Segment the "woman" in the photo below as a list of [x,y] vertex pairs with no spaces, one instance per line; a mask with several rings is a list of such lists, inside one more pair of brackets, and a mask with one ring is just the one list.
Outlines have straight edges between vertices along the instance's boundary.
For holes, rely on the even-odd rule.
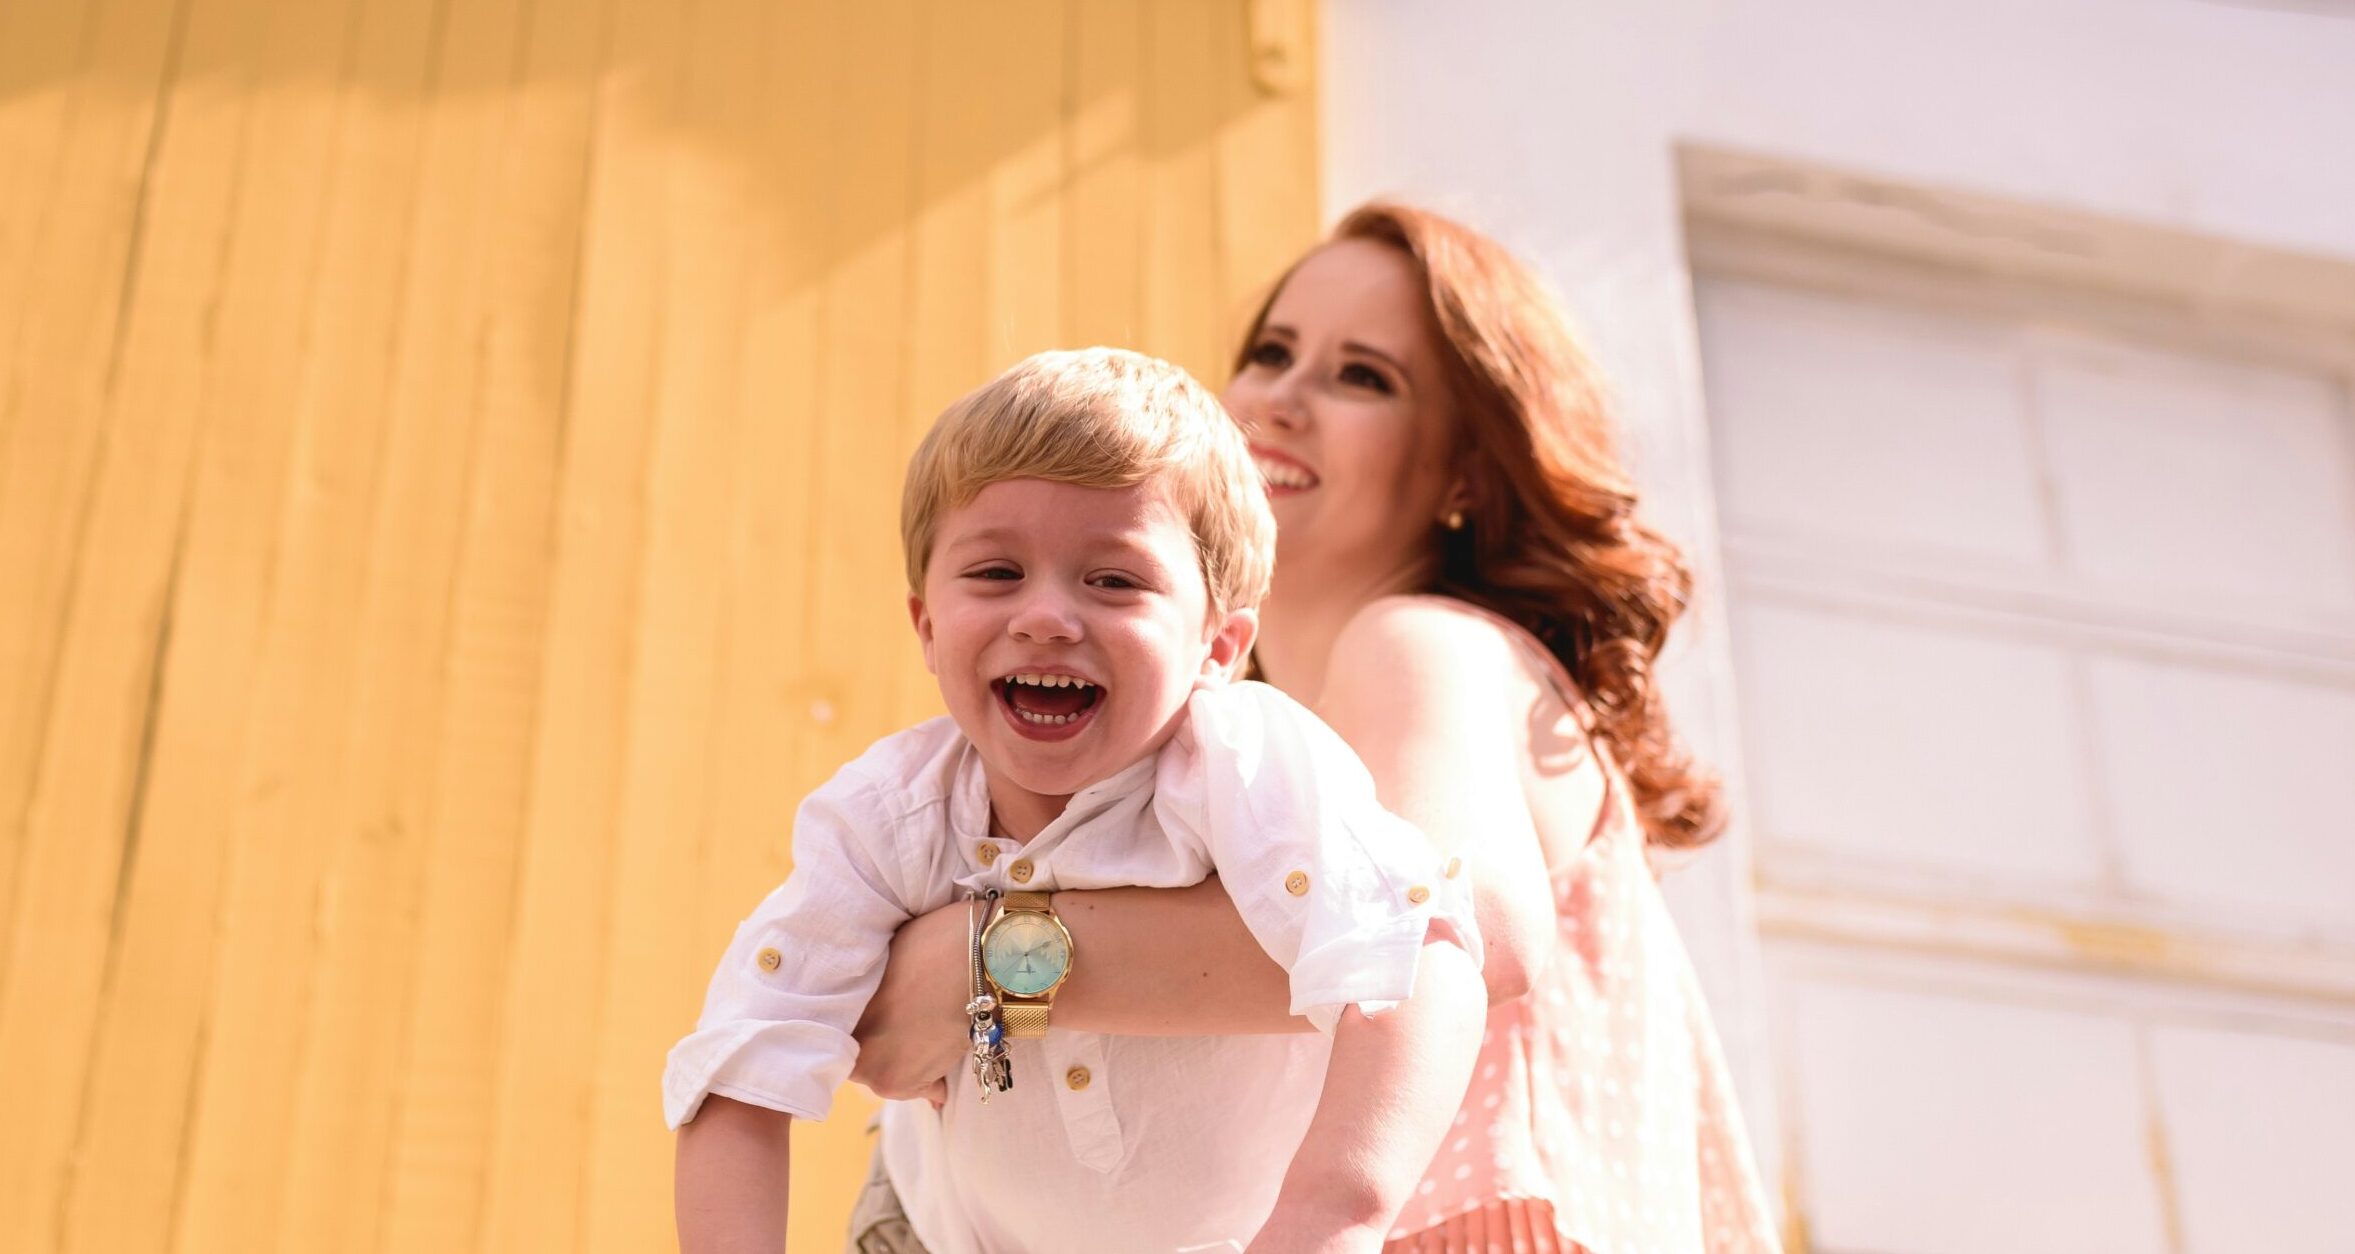
[[[1393,1250],[1773,1250],[1775,1241],[1706,1008],[1649,869],[1648,851],[1698,846],[1723,826],[1718,783],[1678,745],[1650,669],[1691,587],[1679,553],[1640,520],[1593,371],[1530,270],[1489,239],[1444,218],[1399,205],[1361,207],[1289,271],[1254,321],[1223,399],[1251,434],[1279,528],[1277,571],[1255,654],[1262,677],[1315,709],[1361,754],[1391,808],[1420,826],[1475,877],[1491,999],[1487,1038],[1452,1136],[1387,1236]],[[1079,959],[1056,1005],[1057,1024],[1107,1033],[1220,1034],[1295,1030],[1282,970],[1265,959],[1215,882],[1191,889],[1057,893]],[[861,1034],[858,1078],[885,1095],[915,1095],[963,1062],[964,916],[947,910],[904,927]]]

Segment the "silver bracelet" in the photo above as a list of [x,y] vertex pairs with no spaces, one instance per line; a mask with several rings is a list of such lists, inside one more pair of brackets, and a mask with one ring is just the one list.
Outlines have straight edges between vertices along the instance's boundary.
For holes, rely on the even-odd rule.
[[985,894],[967,893],[968,906],[971,997],[964,1009],[970,1018],[969,1033],[974,1074],[984,1105],[993,1093],[1008,1091],[1013,1086],[1010,1059],[1004,1044],[1004,1031],[997,1002],[985,983],[981,945],[982,919],[999,892],[993,888]]

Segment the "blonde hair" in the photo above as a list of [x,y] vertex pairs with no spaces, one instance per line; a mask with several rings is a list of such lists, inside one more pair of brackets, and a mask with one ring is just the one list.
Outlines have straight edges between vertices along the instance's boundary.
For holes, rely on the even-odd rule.
[[921,592],[942,516],[995,482],[1028,478],[1095,488],[1125,488],[1150,481],[1160,485],[1191,528],[1214,615],[1257,606],[1266,596],[1273,562],[1275,524],[1242,433],[1212,393],[1175,364],[1126,350],[1095,348],[1036,353],[945,409],[908,463],[900,518],[910,591]]

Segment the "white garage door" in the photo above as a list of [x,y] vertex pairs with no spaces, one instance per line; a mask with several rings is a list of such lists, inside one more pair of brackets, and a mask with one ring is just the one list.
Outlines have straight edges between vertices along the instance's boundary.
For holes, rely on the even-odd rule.
[[1828,1251],[2355,1251],[2355,436],[2345,382],[2325,369],[2225,358],[2184,339],[2127,338],[2024,312],[1958,312],[1726,277],[1701,279],[1698,296],[1766,956],[1774,1009],[1784,1163],[1813,1248]]

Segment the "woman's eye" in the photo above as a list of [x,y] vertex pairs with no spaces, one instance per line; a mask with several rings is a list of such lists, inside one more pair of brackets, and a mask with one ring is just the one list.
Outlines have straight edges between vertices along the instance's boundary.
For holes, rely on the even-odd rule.
[[1366,365],[1353,363],[1344,366],[1340,374],[1341,381],[1350,385],[1367,388],[1383,394],[1390,394],[1393,389],[1388,379],[1378,371]]
[[1282,370],[1291,363],[1292,357],[1288,348],[1280,342],[1273,340],[1263,340],[1251,349],[1248,358],[1251,364]]

